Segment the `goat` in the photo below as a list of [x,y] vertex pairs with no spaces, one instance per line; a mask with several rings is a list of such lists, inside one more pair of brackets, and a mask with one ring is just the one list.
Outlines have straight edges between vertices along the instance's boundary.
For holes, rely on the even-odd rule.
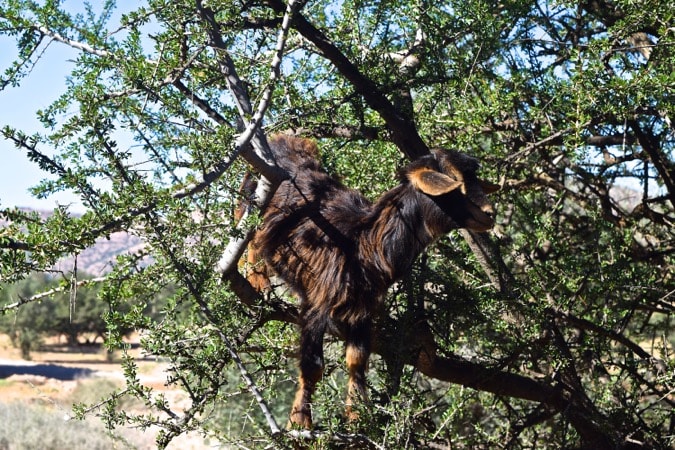
[[[264,213],[262,226],[255,234],[249,250],[249,263],[261,257],[267,266],[283,279],[300,299],[300,316],[299,385],[290,414],[290,424],[312,428],[311,397],[323,373],[323,338],[329,324],[342,334],[346,342],[346,364],[348,369],[347,418],[354,420],[357,416],[352,408],[358,398],[367,400],[365,373],[371,349],[371,325],[379,302],[391,285],[410,270],[415,259],[432,241],[454,229],[464,227],[481,233],[493,227],[493,208],[485,195],[498,190],[497,186],[477,179],[478,160],[458,152],[437,149],[411,163],[399,173],[400,183],[372,203],[357,191],[348,188],[330,176],[319,164],[317,145],[311,140],[280,135],[273,138],[270,143],[278,164],[289,172],[290,178],[281,183]],[[256,269],[248,273],[249,282],[258,290],[270,289],[269,279],[263,270]]]

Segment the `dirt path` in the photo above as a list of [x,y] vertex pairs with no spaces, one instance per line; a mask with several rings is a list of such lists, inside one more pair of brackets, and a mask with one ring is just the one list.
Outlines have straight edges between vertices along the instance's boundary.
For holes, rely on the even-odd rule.
[[[122,367],[118,358],[110,362],[105,351],[95,346],[85,346],[73,348],[58,344],[58,341],[48,342],[42,351],[31,352],[31,361],[22,360],[19,350],[12,347],[11,342],[7,336],[0,334],[0,402],[7,403],[18,402],[25,405],[33,405],[53,410],[62,416],[70,416],[72,404],[77,402],[96,403],[108,392],[123,387],[125,382]],[[178,411],[187,406],[187,397],[184,392],[166,386],[167,372],[167,364],[142,355],[139,350],[135,349],[131,351],[136,360],[140,382],[164,394],[174,410]],[[135,445],[131,448],[148,449],[154,448],[154,432],[146,432],[141,434],[136,430],[127,431],[121,430],[127,440]],[[209,448],[199,436],[181,436],[173,442],[169,448],[199,450]]]
[[[49,340],[41,350],[32,352],[30,361],[22,359],[20,351],[12,346],[9,337],[5,335],[0,335],[0,379],[9,381],[34,378],[38,379],[42,378],[59,381],[74,381],[90,378],[105,378],[124,381],[122,365],[116,356],[110,361],[109,356],[104,349],[97,345],[91,345],[72,347],[62,345],[55,339]],[[137,339],[131,341],[135,349],[130,350],[131,356],[135,358],[139,369],[139,376],[142,382],[156,389],[165,389],[167,365],[156,360],[145,356],[138,350]]]

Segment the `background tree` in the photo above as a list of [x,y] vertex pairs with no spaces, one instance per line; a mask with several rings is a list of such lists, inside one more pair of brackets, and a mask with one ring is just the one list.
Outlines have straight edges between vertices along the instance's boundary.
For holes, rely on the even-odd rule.
[[[5,314],[0,323],[1,330],[8,335],[16,348],[20,348],[23,359],[30,359],[30,351],[38,348],[42,344],[44,335],[48,332],[54,332],[56,325],[54,319],[54,311],[58,306],[51,302],[33,302],[30,306],[16,311],[15,314]],[[2,290],[2,302],[4,306],[22,298],[28,298],[33,294],[40,292],[49,291],[49,286],[53,284],[47,275],[41,274],[35,274]]]
[[[103,414],[110,424],[160,425],[160,445],[187,430],[199,430],[220,440],[283,444],[292,439],[318,439],[315,445],[452,448],[670,448],[674,438],[673,278],[675,179],[673,148],[675,11],[667,1],[512,2],[397,0],[393,1],[230,1],[150,1],[134,10],[117,11],[112,2],[71,12],[57,2],[7,2],[0,6],[0,31],[16,43],[15,63],[5,68],[0,87],[16,90],[51,45],[66,45],[79,52],[62,97],[38,114],[45,131],[29,136],[8,124],[2,134],[53,178],[34,188],[38,196],[69,189],[79,195],[88,212],[76,217],[63,208],[44,221],[12,208],[3,210],[0,263],[2,281],[9,283],[50,267],[63,255],[75,254],[113,231],[125,230],[143,237],[151,265],[134,256],[120,259],[100,289],[112,308],[108,318],[109,346],[119,345],[119,331],[128,325],[147,330],[144,348],[171,361],[171,382],[190,393],[191,407],[179,411],[137,381],[133,363],[127,364],[127,394],[138,396],[157,409],[157,415],[132,417],[110,404]],[[263,300],[252,291],[236,268],[256,213],[235,224],[232,215],[242,174],[251,169],[262,175],[254,201],[262,205],[282,176],[266,146],[265,134],[287,130],[320,139],[326,167],[371,196],[389,186],[395,166],[436,146],[456,148],[479,156],[485,176],[500,180],[498,228],[489,236],[455,233],[428,251],[410,276],[394,287],[378,326],[371,380],[373,396],[356,425],[341,422],[342,394],[325,382],[315,398],[322,434],[281,432],[287,400],[277,398],[295,372],[288,360],[294,349],[295,301],[281,294]],[[257,419],[244,437],[215,415],[240,396],[249,397]],[[171,284],[178,287],[158,320],[142,314],[156,292]],[[338,364],[325,370],[327,378],[344,376]],[[241,374],[242,386],[226,376],[233,367]]]
[[[36,272],[18,282],[5,286],[0,293],[0,300],[7,310],[13,310],[0,317],[0,330],[9,335],[14,345],[23,349],[25,358],[29,356],[28,351],[37,349],[42,343],[45,337],[52,336],[64,337],[69,346],[94,342],[100,338],[104,338],[108,328],[106,318],[110,312],[109,303],[99,296],[99,283],[103,280],[90,277],[83,273],[79,274],[81,281],[73,283],[73,279],[61,279],[53,274]],[[128,313],[128,305],[116,305],[115,312]],[[152,301],[154,307],[163,307],[163,296]],[[135,328],[125,327],[121,334],[127,336]],[[142,313],[152,317],[154,312],[149,309]]]

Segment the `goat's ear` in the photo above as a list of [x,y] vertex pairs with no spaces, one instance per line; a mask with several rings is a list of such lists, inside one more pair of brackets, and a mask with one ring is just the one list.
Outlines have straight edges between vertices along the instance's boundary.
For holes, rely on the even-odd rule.
[[486,195],[491,194],[500,190],[500,186],[496,184],[483,180],[479,180],[480,185]]
[[420,168],[409,172],[407,176],[413,186],[426,194],[433,196],[437,196],[448,193],[460,187],[463,183],[444,174],[428,168]]

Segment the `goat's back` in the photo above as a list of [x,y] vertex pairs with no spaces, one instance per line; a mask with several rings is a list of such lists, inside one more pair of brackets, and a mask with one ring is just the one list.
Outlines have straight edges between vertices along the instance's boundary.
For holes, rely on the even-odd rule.
[[[361,193],[348,188],[325,172],[316,158],[316,146],[310,141],[285,136],[271,140],[272,148],[280,164],[290,167],[291,177],[281,183],[266,210],[264,216],[263,225],[256,235],[254,244],[269,267],[290,285],[303,301],[312,303],[307,306],[330,310],[330,316],[340,315],[340,320],[349,320],[349,316],[372,308],[354,304],[354,290],[367,292],[369,287],[361,272],[362,263],[359,253],[359,239],[364,225],[371,217],[372,204]],[[351,296],[350,311],[344,310]]]

